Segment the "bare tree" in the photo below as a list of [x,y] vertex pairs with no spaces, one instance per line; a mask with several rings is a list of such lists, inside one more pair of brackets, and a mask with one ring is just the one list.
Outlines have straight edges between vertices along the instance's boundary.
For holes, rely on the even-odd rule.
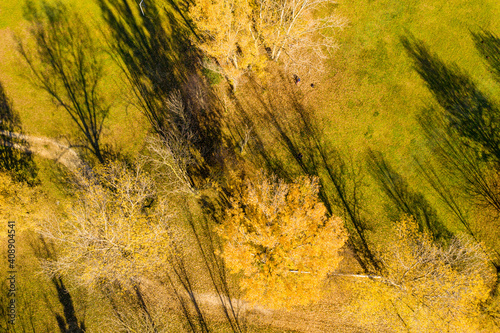
[[190,118],[185,115],[185,108],[180,91],[174,90],[166,100],[165,103],[172,117],[177,119],[178,126],[174,127],[170,131],[162,130],[160,134],[148,138],[148,147],[149,155],[144,157],[152,166],[157,171],[156,174],[169,179],[164,183],[177,192],[184,192],[193,193],[195,189],[194,181],[190,175],[190,169],[196,165],[197,161],[197,157],[194,152],[197,150],[192,145],[195,135]]
[[32,2],[27,2],[26,9],[26,17],[30,22],[29,34],[34,43],[31,47],[23,42],[18,37],[18,50],[30,68],[34,84],[49,94],[57,105],[62,107],[72,119],[78,130],[83,136],[84,142],[83,146],[93,153],[101,163],[104,160],[101,136],[104,121],[108,114],[110,106],[105,101],[100,90],[100,86],[103,76],[103,59],[99,57],[99,50],[89,28],[77,14],[72,12],[61,2],[57,2],[53,5],[44,2],[41,8],[37,8]]
[[275,61],[282,60],[288,69],[303,71],[308,68],[320,69],[322,59],[326,59],[328,52],[335,48],[336,43],[331,34],[332,29],[346,26],[346,20],[336,15],[330,14],[320,18],[317,14],[319,10],[335,1],[329,0],[257,0],[258,12],[256,28],[257,38],[262,40],[270,58]]

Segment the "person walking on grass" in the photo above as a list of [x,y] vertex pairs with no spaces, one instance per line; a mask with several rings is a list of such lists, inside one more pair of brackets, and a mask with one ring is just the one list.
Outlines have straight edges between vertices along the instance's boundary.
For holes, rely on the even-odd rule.
[[293,78],[296,85],[298,85],[300,83],[301,79],[295,74],[293,74]]

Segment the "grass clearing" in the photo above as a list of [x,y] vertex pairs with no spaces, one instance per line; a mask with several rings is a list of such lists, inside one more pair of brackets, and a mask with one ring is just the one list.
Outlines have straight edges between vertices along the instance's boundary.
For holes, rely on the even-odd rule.
[[[0,79],[5,85],[8,96],[12,101],[15,109],[20,115],[24,131],[28,134],[57,138],[64,136],[72,136],[76,134],[74,125],[64,109],[56,106],[45,92],[34,87],[29,80],[29,69],[17,51],[15,35],[21,36],[24,40],[27,36],[27,23],[23,18],[23,2],[9,0],[0,3],[0,45],[4,46],[0,50]],[[142,148],[144,138],[150,127],[138,109],[133,106],[134,96],[121,76],[120,70],[114,61],[109,57],[105,55],[104,64],[105,76],[101,84],[105,97],[112,105],[110,113],[104,124],[102,139],[103,143],[122,153],[129,155],[134,155]],[[78,12],[88,25],[94,26],[95,38],[104,44],[97,26],[101,24],[100,12],[95,2],[91,1],[82,3],[72,0],[62,1]]]
[[[403,36],[413,35],[428,45],[430,49],[446,62],[454,62],[473,78],[479,87],[491,96],[499,96],[500,91],[474,46],[469,32],[485,28],[500,34],[500,3],[493,1],[457,0],[444,2],[435,0],[426,2],[385,0],[381,1],[357,1],[345,0],[337,6],[338,13],[349,20],[349,26],[338,34],[339,48],[330,61],[329,71],[322,83],[311,89],[307,81],[304,87],[307,99],[317,107],[327,137],[332,145],[353,155],[357,163],[363,163],[366,149],[370,148],[382,152],[395,169],[404,176],[415,189],[422,190],[432,197],[415,168],[413,156],[426,160],[430,155],[422,133],[415,116],[426,106],[433,102],[433,97],[415,71],[399,40]],[[375,213],[383,205],[378,188],[367,175],[365,179],[368,185],[367,200]]]

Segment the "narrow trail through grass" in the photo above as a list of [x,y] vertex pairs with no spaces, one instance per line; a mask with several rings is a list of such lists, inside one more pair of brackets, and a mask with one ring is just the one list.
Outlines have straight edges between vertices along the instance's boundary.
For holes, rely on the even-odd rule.
[[[49,159],[62,164],[70,170],[74,171],[83,166],[83,163],[75,150],[69,146],[63,144],[54,139],[51,139],[46,137],[26,135],[22,134],[3,131],[0,131],[0,135],[9,136],[27,141],[30,146],[28,150],[44,158]],[[26,149],[18,145],[13,148],[26,150]]]

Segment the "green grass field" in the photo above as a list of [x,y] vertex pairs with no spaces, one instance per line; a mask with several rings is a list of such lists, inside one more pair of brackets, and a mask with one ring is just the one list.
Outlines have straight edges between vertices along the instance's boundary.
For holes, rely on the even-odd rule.
[[[29,81],[29,71],[17,50],[16,36],[23,38],[27,37],[27,23],[23,18],[23,1],[8,0],[0,2],[0,67],[0,79],[3,83],[16,111],[20,114],[22,124],[25,132],[34,135],[48,136],[53,138],[66,137],[74,134],[73,126],[69,117],[62,108],[55,106],[46,93],[34,87]],[[105,63],[105,71],[107,75],[101,85],[108,101],[112,106],[110,114],[104,125],[103,136],[103,142],[122,153],[135,155],[142,146],[145,134],[149,129],[147,122],[136,108],[130,104],[134,99],[132,92],[128,90],[115,63],[109,57]],[[71,0],[62,1],[73,7],[88,24],[94,27],[95,37],[99,43],[104,43],[97,28],[101,21],[97,5],[91,1],[83,3]]]
[[346,1],[339,4],[339,13],[350,20],[350,26],[339,34],[340,46],[338,52],[332,58],[330,76],[320,94],[330,97],[322,101],[322,114],[328,123],[327,127],[331,132],[331,137],[356,149],[366,146],[381,150],[394,158],[407,156],[417,153],[421,147],[421,137],[415,121],[415,115],[425,106],[432,102],[432,97],[414,70],[400,42],[400,37],[411,34],[424,42],[445,61],[454,62],[467,71],[480,86],[493,95],[498,95],[499,91],[474,47],[469,32],[483,27],[498,33],[500,29],[500,20],[496,19],[500,16],[500,3],[493,1],[428,1],[417,5],[415,1]]
[[[500,95],[500,90],[474,46],[470,33],[484,28],[500,34],[500,3],[496,1],[455,0],[451,1],[348,1],[339,2],[338,13],[349,20],[349,26],[338,34],[339,48],[330,61],[330,69],[325,80],[316,92],[307,92],[316,103],[320,102],[320,117],[332,145],[350,153],[361,163],[367,148],[381,151],[399,173],[406,177],[411,185],[420,190],[426,186],[416,171],[413,156],[426,160],[429,155],[422,132],[416,120],[417,114],[425,107],[436,103],[416,72],[400,41],[402,36],[413,36],[422,41],[445,62],[455,63],[473,78],[481,89],[494,98]],[[380,192],[371,186],[375,190],[367,195],[375,209],[381,206]]]

